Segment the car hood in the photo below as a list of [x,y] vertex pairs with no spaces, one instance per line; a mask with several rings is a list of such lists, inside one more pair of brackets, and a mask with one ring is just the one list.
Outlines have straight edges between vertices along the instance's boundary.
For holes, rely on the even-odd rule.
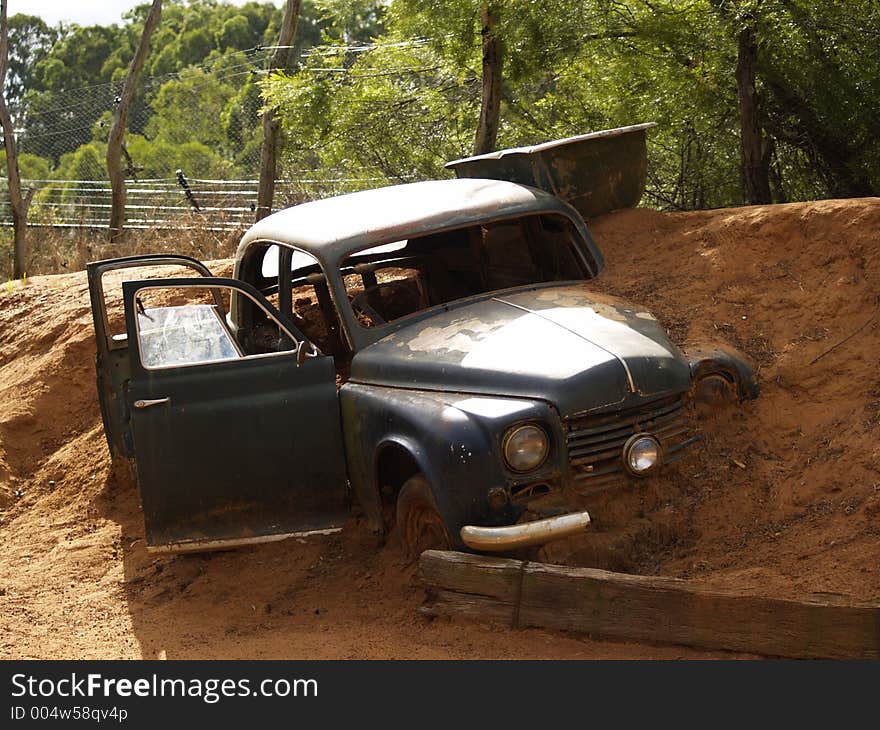
[[658,321],[650,314],[621,300],[592,292],[582,285],[566,285],[498,293],[493,297],[454,306],[399,329],[357,353],[352,362],[351,381],[385,386],[534,398],[551,401],[565,416],[637,399],[650,398],[687,390],[691,383],[688,363],[678,348],[670,342]]

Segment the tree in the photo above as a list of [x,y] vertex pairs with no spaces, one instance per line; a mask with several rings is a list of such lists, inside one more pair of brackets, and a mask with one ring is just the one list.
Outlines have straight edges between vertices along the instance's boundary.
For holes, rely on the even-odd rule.
[[22,194],[20,173],[15,130],[6,99],[6,78],[9,65],[9,49],[7,9],[7,0],[0,0],[0,124],[3,130],[8,185],[13,221],[14,240],[13,245],[13,278],[22,278],[25,272],[27,221],[27,213],[34,192],[33,188]]
[[34,16],[17,14],[8,19],[9,49],[9,57],[6,87],[7,104],[13,117],[19,120],[24,109],[25,92],[35,85],[34,69],[49,53],[58,35],[56,30],[49,28],[41,18]]
[[796,197],[810,195],[852,197],[876,195],[880,187],[880,113],[876,102],[880,89],[880,59],[876,40],[880,31],[880,5],[874,0],[850,0],[846,2],[814,3],[803,0],[763,0],[770,5],[765,14],[766,36],[772,39],[762,51],[758,73],[768,93],[765,106],[766,128],[784,150],[783,168]]
[[503,47],[498,28],[498,8],[484,0],[481,9],[482,63],[482,98],[474,148],[474,155],[485,154],[495,149],[500,120],[500,116],[503,58]]
[[[385,31],[385,17],[389,3],[384,0],[315,0],[314,4],[320,14],[320,24],[328,40],[353,45],[366,44],[383,35]],[[310,15],[314,15],[308,3],[303,3],[300,14],[297,36],[304,37],[309,23],[313,22]]]
[[213,70],[191,67],[180,72],[177,77],[165,82],[152,100],[151,105],[154,114],[147,126],[147,134],[155,139],[178,144],[195,140],[217,149],[222,148],[227,142],[220,116],[235,93],[234,87],[228,83],[224,83]]
[[112,243],[121,239],[125,218],[125,208],[126,192],[125,181],[121,166],[122,145],[127,123],[129,107],[135,94],[138,79],[148,54],[150,37],[158,24],[161,16],[162,0],[153,0],[150,12],[146,19],[141,39],[130,65],[116,111],[107,146],[106,162],[112,190],[109,230],[109,238]]
[[[260,220],[271,212],[277,171],[276,151],[279,131],[279,124],[273,108],[267,107],[263,113],[262,122],[263,135],[262,139],[258,198],[255,219]],[[276,70],[285,68],[290,54],[290,46],[294,38],[300,7],[300,0],[287,0],[278,43],[272,58],[270,68]]]
[[199,27],[187,31],[180,36],[177,45],[178,51],[177,56],[178,68],[182,68],[194,64],[202,62],[211,52],[214,48],[213,39],[206,29]]
[[736,45],[736,62],[734,74],[736,82],[740,124],[740,152],[742,163],[742,177],[745,201],[751,204],[768,204],[772,202],[769,177],[769,157],[763,131],[761,105],[757,85],[757,72],[759,56],[758,29],[758,14],[763,0],[750,0],[734,5],[724,0],[713,0],[713,5],[724,23],[732,25],[735,29]]
[[758,55],[754,16],[750,13],[745,13],[741,19],[742,25],[737,35],[737,63],[735,72],[739,99],[741,152],[746,200],[752,204],[768,204],[772,202],[769,180],[769,167],[763,137],[759,99],[756,82]]
[[221,29],[217,34],[215,39],[218,47],[223,50],[234,49],[232,50],[249,48],[253,43],[255,39],[251,26],[245,16],[241,15],[237,15],[225,21]]
[[[51,172],[50,162],[44,158],[34,155],[20,152],[19,149],[18,160],[20,175],[23,180],[30,180],[37,179],[44,180],[49,179]],[[6,153],[4,149],[0,151],[0,170],[2,170],[2,175],[7,176],[6,163]]]
[[113,67],[106,64],[113,55],[115,50],[128,44],[125,31],[116,26],[87,26],[83,27],[74,25],[65,30],[42,62],[37,62],[34,68],[35,85],[41,90],[61,90],[94,85],[111,79]]

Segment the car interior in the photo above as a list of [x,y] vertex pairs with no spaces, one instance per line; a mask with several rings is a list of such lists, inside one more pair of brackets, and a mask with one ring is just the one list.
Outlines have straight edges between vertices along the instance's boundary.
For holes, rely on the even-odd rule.
[[[580,235],[567,219],[558,215],[536,215],[426,234],[357,251],[346,258],[340,268],[348,299],[359,325],[366,328],[378,327],[435,306],[446,304],[469,297],[518,286],[589,278],[596,262],[584,261],[574,243]],[[290,316],[297,327],[322,353],[332,355],[343,364],[350,356],[323,269],[316,259],[307,253],[271,243],[257,243],[250,248],[242,259],[239,276],[262,292],[281,312]],[[238,319],[238,339],[245,352],[275,351],[279,346],[278,327],[255,305],[245,302]]]

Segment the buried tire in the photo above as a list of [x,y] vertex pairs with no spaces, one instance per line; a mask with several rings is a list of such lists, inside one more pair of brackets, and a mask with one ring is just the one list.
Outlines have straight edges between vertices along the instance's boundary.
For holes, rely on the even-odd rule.
[[417,558],[424,550],[435,549],[445,550],[453,546],[452,539],[438,509],[429,483],[422,473],[418,473],[407,480],[401,489],[396,503],[396,532],[401,546],[408,557]]

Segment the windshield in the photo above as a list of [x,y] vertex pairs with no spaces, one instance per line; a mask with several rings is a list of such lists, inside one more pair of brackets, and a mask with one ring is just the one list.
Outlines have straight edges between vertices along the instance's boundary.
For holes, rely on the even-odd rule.
[[588,278],[588,273],[576,246],[581,237],[570,221],[560,215],[538,215],[456,229],[396,242],[353,254],[343,261],[341,270],[348,296],[358,321],[364,327],[375,327],[428,308],[476,295],[514,287]]

